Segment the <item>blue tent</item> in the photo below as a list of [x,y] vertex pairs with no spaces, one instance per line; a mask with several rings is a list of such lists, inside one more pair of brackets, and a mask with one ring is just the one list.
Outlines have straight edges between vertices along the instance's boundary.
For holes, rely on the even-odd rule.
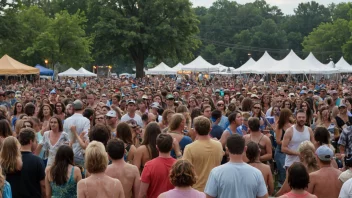
[[55,75],[54,74],[54,71],[38,64],[34,67],[37,68],[40,70],[40,75],[51,76]]

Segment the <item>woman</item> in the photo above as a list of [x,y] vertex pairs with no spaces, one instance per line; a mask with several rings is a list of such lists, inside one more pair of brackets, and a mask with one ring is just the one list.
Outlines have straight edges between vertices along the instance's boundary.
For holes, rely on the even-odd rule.
[[194,111],[192,110],[198,107],[199,105],[197,101],[194,97],[190,97],[188,101],[188,106],[189,112],[190,112]]
[[6,181],[5,176],[3,173],[3,171],[0,165],[0,191],[2,196],[0,197],[5,198],[12,198],[12,192],[10,183]]
[[16,102],[14,105],[14,109],[13,114],[11,118],[11,122],[13,127],[15,126],[16,121],[18,118],[17,116],[23,113],[24,113],[24,108],[22,103],[20,102]]
[[77,167],[74,166],[74,156],[72,148],[65,145],[61,145],[56,153],[55,160],[53,165],[47,169],[46,173],[45,182],[46,196],[48,197],[73,198],[77,197],[77,191],[76,193],[77,184],[82,178],[81,170]]
[[159,155],[158,151],[156,147],[156,139],[157,137],[161,132],[160,128],[157,123],[153,122],[152,122],[147,125],[147,126],[145,130],[143,141],[141,146],[137,148],[136,152],[133,159],[133,165],[137,166],[142,173],[145,163],[155,158]]
[[243,132],[241,130],[237,130],[240,128],[238,127],[242,125],[242,115],[240,112],[236,111],[235,112],[229,115],[228,120],[230,125],[226,128],[222,134],[220,141],[224,148],[228,137],[235,133],[239,134],[243,136]]
[[292,109],[292,105],[290,100],[289,99],[285,99],[287,100],[284,100],[282,104],[281,109],[286,108],[291,110]]
[[206,196],[203,192],[199,192],[191,187],[196,183],[196,174],[193,166],[189,161],[185,160],[178,160],[172,167],[170,173],[170,178],[171,184],[176,187],[175,188],[159,195],[158,198],[205,198]]
[[266,94],[263,94],[262,98],[261,99],[261,105],[263,108],[263,112],[267,112],[268,108],[269,110],[271,106],[271,99],[270,95]]
[[[176,138],[177,142],[179,142],[181,152],[182,154],[184,149],[188,144],[192,143],[192,139],[188,136],[184,135],[186,123],[186,120],[183,114],[177,113],[172,116],[171,121],[169,125],[169,129],[168,133],[174,138]],[[178,156],[177,157],[175,153],[172,149],[171,154],[171,156],[176,159]]]
[[[9,136],[12,136],[13,135],[10,125],[8,121],[4,119],[0,120],[0,138],[1,140]],[[1,144],[0,147],[1,149]]]
[[130,126],[126,123],[125,123],[122,122],[117,125],[117,130],[116,128],[117,134],[116,132],[116,137],[124,142],[125,146],[124,160],[129,163],[132,163],[134,156],[136,152],[136,148],[133,144],[132,137],[132,132]]
[[[330,133],[330,140],[331,142],[338,138],[339,137],[339,133],[338,128],[337,129],[334,120],[331,119],[331,113],[328,106],[323,106],[320,110],[319,112],[318,119],[316,123],[316,127],[323,127],[327,129]],[[316,128],[312,127],[313,130],[316,130],[314,129]]]
[[11,136],[7,137],[3,140],[2,148],[0,154],[0,165],[5,175],[12,174],[14,174],[22,169],[22,158],[20,148],[21,146],[19,142],[15,137]]
[[274,130],[276,127],[277,121],[279,120],[280,112],[280,108],[278,106],[274,106],[272,109],[270,116],[274,118],[274,123],[272,124],[271,125]]
[[277,123],[277,127],[275,131],[277,147],[276,146],[274,157],[278,170],[279,177],[278,181],[280,186],[283,184],[286,177],[286,172],[284,168],[285,161],[286,155],[281,150],[282,143],[284,135],[286,130],[292,126],[292,122],[291,117],[292,119],[292,113],[290,109],[284,108],[285,109],[281,109],[279,118]]
[[195,139],[196,136],[194,130],[192,128],[192,121],[190,113],[188,110],[188,108],[184,105],[180,105],[178,108],[177,106],[176,113],[180,113],[183,114],[186,119],[186,124],[184,130],[185,134],[190,137],[193,139],[191,140]]
[[164,111],[162,115],[162,120],[159,124],[159,126],[161,129],[163,131],[168,128],[169,124],[171,120],[171,118],[175,113],[175,112],[169,109],[168,109],[164,110]]
[[61,102],[57,102],[55,105],[55,107],[54,111],[55,115],[59,117],[62,121],[65,120],[66,115],[65,114],[65,107],[63,103]]
[[289,167],[288,172],[288,184],[291,189],[291,191],[279,197],[280,198],[317,198],[316,196],[309,193],[304,189],[308,189],[309,179],[309,174],[306,168],[302,163],[296,162]]
[[244,98],[241,103],[241,111],[244,112],[251,112],[253,105],[253,101],[249,98]]
[[[324,127],[317,127],[314,132],[314,138],[315,142],[314,145],[315,149],[316,149],[323,145],[327,145],[335,154],[335,149],[333,145],[331,144],[330,137],[330,132]],[[336,168],[338,168],[338,165],[336,161],[334,159],[332,162],[332,166]]]
[[303,101],[301,105],[302,109],[306,112],[306,126],[310,127],[312,123],[313,119],[313,111],[312,111],[310,106],[308,102],[307,101]]
[[261,162],[259,159],[260,155],[260,149],[257,143],[251,142],[247,144],[247,146],[246,155],[249,161],[248,164],[256,168],[261,171],[264,178],[265,183],[268,188],[268,194],[271,195],[274,193],[274,182],[270,166]]
[[352,121],[352,117],[348,116],[347,109],[345,104],[341,104],[338,108],[339,112],[335,118],[336,122],[337,125],[341,132],[345,127],[346,127],[351,125]]
[[296,98],[294,101],[293,109],[294,115],[296,114],[297,110],[301,109],[302,107],[301,108],[302,100],[301,98]]
[[201,109],[203,109],[203,105],[207,105],[206,104],[211,106],[211,109],[214,110],[216,109],[213,101],[211,98],[212,97],[207,96],[203,98],[201,105]]
[[67,133],[63,131],[63,126],[61,120],[61,119],[56,116],[54,116],[50,119],[49,124],[49,131],[44,132],[43,139],[38,145],[35,152],[36,155],[39,155],[42,148],[44,149],[45,153],[45,158],[48,159],[47,164],[47,166],[51,166],[53,164],[57,151],[61,145],[68,145],[69,143],[69,137]]
[[38,118],[39,118],[41,122],[47,121],[51,120],[50,119],[53,115],[53,111],[50,105],[48,104],[43,104],[43,107],[42,105],[38,113]]
[[[111,135],[110,129],[105,125],[103,124],[97,124],[91,128],[88,134],[90,142],[91,141],[97,141],[103,143],[103,144],[106,148],[107,144],[107,142],[112,138]],[[79,138],[82,140],[82,137]]]
[[85,166],[90,175],[88,178],[80,180],[77,185],[77,195],[79,198],[94,197],[124,197],[123,187],[121,183],[118,179],[114,179],[104,174],[108,164],[108,156],[104,146],[101,142],[92,141],[88,146],[85,151]]

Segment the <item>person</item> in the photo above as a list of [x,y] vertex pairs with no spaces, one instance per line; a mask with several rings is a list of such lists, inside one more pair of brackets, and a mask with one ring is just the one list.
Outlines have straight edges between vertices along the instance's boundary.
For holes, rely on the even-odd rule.
[[268,194],[271,195],[274,193],[274,182],[270,166],[261,162],[259,159],[260,155],[260,149],[257,143],[253,142],[249,142],[247,145],[246,155],[249,161],[248,164],[256,168],[261,171],[262,174],[267,187],[268,187]]
[[57,102],[55,105],[54,111],[54,115],[58,116],[61,120],[62,121],[64,121],[65,117],[66,117],[65,112],[65,105],[61,102]]
[[21,146],[19,142],[15,137],[11,136],[9,136],[4,139],[2,143],[2,148],[0,154],[0,165],[5,176],[15,174],[16,172],[21,170],[22,168],[23,163],[21,157],[21,153],[20,148]]
[[187,160],[178,160],[172,167],[172,168],[170,172],[170,178],[171,184],[176,187],[175,188],[166,192],[162,193],[157,197],[160,198],[204,198],[207,196],[202,192],[198,191],[191,187],[196,183],[196,173],[194,169],[194,166]]
[[3,198],[12,198],[12,194],[11,187],[10,183],[6,181],[5,176],[3,173],[1,166],[0,167],[0,190],[2,197]]
[[162,131],[163,129],[163,131],[166,130],[167,132],[169,124],[171,121],[172,115],[176,113],[172,110],[166,109],[162,114],[162,115],[161,123],[159,119],[159,125]]
[[37,116],[40,120],[41,122],[48,121],[49,121],[52,116],[53,116],[53,112],[52,107],[48,104],[43,104],[40,108],[38,114],[38,116]]
[[[20,130],[19,136],[19,140],[21,147],[22,163],[23,161],[22,169],[18,170],[11,174],[6,174],[6,179],[11,185],[13,197],[14,198],[30,197],[37,198],[45,197],[45,181],[44,183],[45,175],[45,168],[42,159],[32,154],[37,145],[36,136],[35,131],[30,128],[25,128]],[[6,152],[4,147],[2,151]],[[4,146],[5,148],[5,141]]]
[[[76,165],[79,165],[83,167],[84,161],[83,151],[87,146],[89,142],[88,133],[90,129],[90,121],[82,115],[84,108],[83,110],[83,105],[82,101],[78,100],[73,101],[73,105],[75,112],[74,114],[65,120],[63,128],[65,132],[69,135],[70,144],[72,147],[74,154],[74,161]],[[77,130],[72,131],[71,128]]]
[[[224,115],[222,115],[221,120],[220,118],[219,126],[220,126],[225,129],[226,127],[227,129],[228,124],[227,124],[229,121],[228,117],[227,117]],[[222,113],[223,114],[225,113],[225,105],[224,101],[221,100],[217,102],[217,110],[221,111]]]
[[129,163],[130,163],[133,161],[135,153],[136,153],[136,148],[133,144],[132,136],[132,132],[131,127],[126,123],[122,122],[118,124],[116,129],[117,133],[116,132],[116,137],[124,142],[125,146],[124,160]]
[[233,112],[235,113],[230,114],[228,118],[230,125],[226,128],[222,134],[221,138],[219,139],[222,144],[224,148],[228,137],[236,133],[242,136],[243,134],[241,130],[237,130],[238,128],[242,123],[242,116],[241,112],[237,111]]
[[196,141],[186,146],[184,152],[183,159],[185,159],[192,163],[195,167],[195,171],[198,177],[196,182],[192,187],[202,192],[204,190],[210,171],[214,168],[220,165],[224,154],[221,143],[210,138],[209,133],[211,129],[211,124],[209,119],[203,116],[200,116],[194,119],[194,126],[196,134]]
[[331,166],[331,161],[333,160],[334,154],[332,150],[326,145],[322,145],[316,150],[316,154],[318,162],[320,169],[317,171],[310,173],[309,178],[310,176],[310,182],[308,186],[308,192],[313,194],[320,198],[325,198],[338,197],[340,190],[342,186],[342,182],[338,178],[341,173],[341,171]]
[[339,179],[342,183],[344,183],[351,178],[352,178],[352,156],[345,156],[344,160],[345,166],[345,168],[346,170],[340,174]]
[[106,148],[109,158],[112,162],[107,168],[105,172],[106,175],[119,180],[123,187],[124,193],[126,198],[137,198],[139,194],[140,182],[140,177],[139,170],[136,166],[126,163],[124,159],[125,149],[125,144],[122,140],[118,139],[112,139],[111,141],[110,139]]
[[212,121],[212,126],[211,131],[210,133],[211,137],[216,138],[219,140],[221,139],[222,134],[224,130],[221,126],[218,125],[221,119],[222,115],[221,111],[217,110],[214,110],[212,113],[211,119]]
[[157,157],[158,157],[158,151],[156,145],[156,139],[157,137],[161,132],[160,128],[157,123],[153,122],[148,124],[145,130],[143,141],[141,146],[137,148],[136,152],[133,159],[133,164],[139,168],[139,169],[141,173],[146,163],[147,162]]
[[81,198],[92,197],[110,197],[125,198],[123,188],[121,182],[117,179],[112,178],[106,175],[105,172],[109,162],[107,153],[103,144],[97,141],[93,141],[86,147],[85,160],[85,166],[90,175],[88,178],[80,180],[77,185],[77,197]]
[[254,142],[257,143],[261,151],[260,156],[260,161],[265,163],[272,159],[272,145],[271,141],[269,137],[265,135],[260,132],[260,122],[259,118],[255,117],[251,117],[248,121],[248,124],[250,133],[244,136],[243,136],[247,144],[250,142]]
[[50,122],[49,126],[50,126],[49,131],[44,132],[43,138],[41,142],[40,141],[38,145],[35,152],[36,155],[39,156],[42,149],[44,150],[45,154],[45,159],[47,159],[47,166],[51,166],[54,162],[55,156],[57,151],[61,145],[69,145],[69,138],[67,133],[63,131],[63,128],[62,123],[60,118],[56,116],[53,116],[50,120]]
[[233,134],[227,138],[226,147],[229,153],[230,161],[227,163],[214,168],[210,173],[204,192],[205,192],[208,198],[223,197],[229,198],[230,197],[245,197],[249,197],[268,198],[268,193],[267,188],[263,177],[261,172],[257,169],[243,162],[243,153],[246,152],[245,140],[241,135],[237,134]]
[[143,123],[141,117],[137,114],[136,113],[136,104],[135,100],[128,100],[127,103],[127,111],[128,111],[123,117],[122,115],[121,122],[125,122],[131,120],[131,119],[135,120],[140,127],[143,127]]
[[180,154],[179,146],[176,140],[173,140],[172,136],[168,134],[159,134],[156,140],[157,145],[156,145],[160,155],[156,158],[146,163],[141,176],[141,183],[140,187],[139,198],[145,198],[143,197],[153,198],[157,198],[161,193],[165,192],[174,188],[174,187],[170,182],[169,177],[169,173],[173,164],[176,162],[176,159],[172,158],[170,154],[172,147],[174,146],[176,151]]
[[118,123],[118,119],[116,111],[112,110],[111,110],[105,115],[106,121],[107,126],[110,128],[111,135],[112,133],[112,137],[116,137],[116,128]]
[[297,149],[301,143],[307,140],[310,141],[314,142],[313,132],[309,127],[305,126],[306,120],[306,114],[304,110],[300,109],[301,110],[297,110],[296,117],[297,123],[291,127],[286,130],[282,143],[282,152],[286,154],[285,163],[285,167],[287,168],[291,166],[294,162],[299,162],[299,153]]
[[[181,153],[183,153],[184,149],[188,144],[192,143],[192,139],[188,136],[184,135],[184,132],[186,124],[186,120],[183,114],[177,113],[173,115],[169,124],[169,132],[168,132],[174,139],[175,137],[178,143],[179,141],[180,150],[181,148]],[[175,158],[175,159],[179,157],[179,156],[176,155],[174,151],[172,151],[171,154],[171,156]]]
[[13,126],[14,127],[19,115],[23,113],[24,113],[24,108],[22,103],[20,102],[16,102],[14,105],[13,115],[12,116],[10,120],[11,120],[11,126]]
[[46,174],[45,181],[46,197],[53,197],[68,198],[73,197],[73,198],[77,197],[76,189],[77,187],[77,183],[82,179],[82,175],[80,169],[74,166],[73,159],[74,161],[74,156],[72,148],[67,145],[61,145],[58,149],[55,156],[55,160],[52,166],[48,167]]
[[291,191],[279,197],[280,198],[317,198],[317,196],[311,194],[305,190],[308,186],[309,182],[310,182],[309,175],[306,168],[302,163],[296,162],[289,167],[288,172],[288,183],[291,189]]

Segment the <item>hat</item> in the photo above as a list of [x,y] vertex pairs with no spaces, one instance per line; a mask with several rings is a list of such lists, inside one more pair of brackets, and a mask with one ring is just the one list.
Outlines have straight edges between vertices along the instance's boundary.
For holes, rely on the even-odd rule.
[[9,90],[4,93],[7,95],[9,95],[13,93],[14,95],[15,93],[15,91]]
[[335,90],[331,90],[330,94],[337,94],[337,91]]
[[160,107],[159,103],[157,102],[153,102],[150,106],[151,108],[155,108],[159,109]]
[[117,111],[111,110],[106,114],[106,116],[111,117],[117,117],[116,112]]
[[300,90],[300,95],[305,94],[306,94],[308,93],[304,90],[302,90],[301,92]]
[[252,94],[251,97],[252,98],[254,98],[259,99],[259,98],[256,94]]
[[307,94],[308,93],[313,93],[313,91],[312,90],[308,90]]
[[338,108],[344,107],[345,109],[346,107],[346,105],[345,104],[341,103]]
[[186,88],[185,91],[186,92],[190,92],[190,89]]
[[56,94],[56,90],[54,89],[49,93],[52,94]]
[[240,92],[236,92],[236,95],[241,95],[241,93]]
[[82,110],[83,108],[83,104],[81,100],[75,100],[73,103],[73,108],[76,110]]
[[127,100],[127,104],[131,103],[135,104],[137,102],[135,100],[131,99],[132,100]]
[[143,95],[142,98],[143,99],[148,99],[148,96],[147,95]]
[[105,97],[106,97],[106,94],[103,94],[100,96]]
[[217,89],[216,88],[215,93],[220,93],[220,91],[221,90]]
[[294,97],[296,95],[293,93],[289,93],[288,97],[289,96],[290,97]]
[[307,87],[306,86],[302,86],[302,90],[307,90]]
[[166,97],[167,100],[174,99],[174,98],[173,94],[168,94]]
[[334,154],[333,152],[328,146],[324,145],[322,146],[321,146],[316,150],[316,154],[321,161],[331,161],[333,158]]

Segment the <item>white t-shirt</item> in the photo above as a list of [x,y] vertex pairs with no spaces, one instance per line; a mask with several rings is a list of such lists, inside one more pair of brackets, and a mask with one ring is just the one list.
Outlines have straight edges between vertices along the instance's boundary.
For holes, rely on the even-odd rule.
[[213,197],[224,198],[236,197],[240,198],[261,197],[267,194],[267,188],[263,177],[261,172],[257,169],[245,163],[235,163],[229,162],[225,164],[214,168],[213,168],[209,176],[204,192],[209,195]]
[[136,121],[139,126],[142,127],[144,126],[142,125],[144,125],[140,116],[136,114],[134,114],[136,115],[132,118],[127,114],[126,113],[123,117],[122,115],[121,122],[126,122],[132,119]]
[[352,198],[352,179],[347,180],[344,184],[343,184],[341,189],[340,191],[339,198]]

